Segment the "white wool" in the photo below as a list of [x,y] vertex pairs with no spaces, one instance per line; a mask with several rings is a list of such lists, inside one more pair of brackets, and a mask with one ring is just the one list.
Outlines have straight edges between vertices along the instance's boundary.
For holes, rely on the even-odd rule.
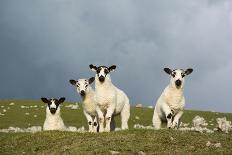
[[16,104],[12,102],[8,105],[14,105]]
[[[120,114],[121,116],[121,127],[124,131],[124,129],[128,129],[128,122],[130,115],[130,107],[129,100],[127,96],[123,91],[119,89],[111,82],[111,78],[109,74],[105,77],[105,79],[104,83],[101,83],[98,78],[98,76],[96,73],[95,80],[95,101],[97,105],[97,113],[100,121],[99,122],[99,131],[101,132],[105,131],[109,133],[110,129],[111,118],[113,114]],[[101,120],[107,120],[106,122],[106,126],[104,129],[104,122]],[[104,115],[105,112],[107,112],[105,116]]]
[[207,126],[208,124],[203,117],[201,117],[197,115],[197,117],[196,115],[192,121],[194,127]]
[[[91,86],[88,82],[88,80],[84,79],[79,79],[78,81],[77,92],[80,93],[82,91],[86,92],[84,97],[82,97],[82,103],[83,111],[88,123],[89,128],[89,132],[97,132],[97,125],[94,124],[98,123],[97,119],[96,104],[94,99],[95,93]],[[78,104],[76,104],[76,108],[78,108]]]
[[60,107],[58,107],[55,114],[51,114],[48,106],[47,105],[46,112],[46,118],[43,126],[43,130],[66,130],[66,126],[65,126],[63,121],[60,115]]
[[226,133],[229,133],[229,131],[232,131],[232,128],[231,121],[227,121],[226,117],[222,118],[218,118],[216,119],[218,124],[218,129]]
[[[183,79],[181,88],[176,88],[173,83],[175,83],[173,78],[171,78],[170,83],[164,90],[161,95],[157,101],[157,102],[154,109],[153,120],[152,118],[153,126],[158,129],[162,128],[161,127],[161,124],[163,120],[167,120],[167,127],[173,127],[171,128],[178,127],[179,121],[183,113],[183,111],[185,104],[185,99],[183,94],[184,80],[185,79]],[[172,122],[172,119],[167,119],[167,116],[171,114],[172,116],[175,115]],[[181,75],[181,70],[177,70],[178,74]]]

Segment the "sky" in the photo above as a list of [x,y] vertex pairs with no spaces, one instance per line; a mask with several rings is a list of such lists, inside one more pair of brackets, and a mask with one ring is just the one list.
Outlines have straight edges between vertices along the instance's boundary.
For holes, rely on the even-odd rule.
[[146,106],[154,105],[163,90],[169,83],[170,77],[162,71],[164,67],[186,69],[190,67],[194,69],[193,73],[187,77],[184,90],[186,101],[186,109],[228,112],[232,112],[231,93],[232,84],[231,80],[232,72],[232,0],[226,0],[154,0],[150,1],[132,0],[104,0],[98,1],[87,0],[0,0],[0,99],[40,99],[40,97],[57,98],[64,96],[69,101],[80,101],[81,99],[69,82],[70,79],[89,78],[95,75],[89,68],[89,64],[109,66],[113,64],[117,66],[116,70],[111,74],[112,82],[128,95],[132,106],[141,103]]

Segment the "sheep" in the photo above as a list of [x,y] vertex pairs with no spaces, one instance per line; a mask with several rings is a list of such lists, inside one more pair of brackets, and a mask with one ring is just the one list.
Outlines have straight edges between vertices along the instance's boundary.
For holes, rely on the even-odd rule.
[[[112,83],[111,78],[109,73],[113,72],[116,68],[116,66],[115,65],[108,67],[105,66],[101,66],[97,67],[91,64],[92,65],[89,65],[90,69],[96,73],[95,76],[95,101],[97,105],[96,110],[98,115],[99,121],[99,132],[109,132],[113,130],[113,126],[111,126],[113,122],[113,118],[115,115],[120,114],[121,116],[121,126],[122,130],[127,129],[128,129],[128,122],[130,115],[130,107],[129,100],[127,96],[123,91],[119,89]],[[104,126],[104,119],[105,121],[105,129]]]
[[194,69],[190,68],[186,70],[180,69],[178,69],[172,70],[168,68],[164,68],[164,71],[171,76],[170,84],[167,86],[159,98],[155,106],[154,110],[153,119],[152,118],[153,125],[156,129],[160,129],[162,121],[167,121],[167,127],[169,128],[173,128],[177,127],[178,128],[180,123],[180,119],[183,114],[183,110],[185,105],[185,100],[184,95],[183,93],[185,80],[184,77],[192,73]]
[[59,105],[65,101],[65,98],[63,97],[58,100],[59,99],[53,99],[41,98],[42,101],[47,104],[46,113],[46,118],[44,123],[43,128],[44,131],[49,130],[66,130],[66,126],[65,126],[63,121],[60,115],[60,107]]
[[97,118],[96,105],[94,101],[94,97],[95,93],[91,86],[90,85],[94,82],[95,78],[93,77],[87,80],[88,79],[86,79],[72,80],[68,81],[73,85],[76,86],[77,91],[80,95],[82,97],[83,103],[83,111],[86,118],[88,122],[89,128],[89,132],[97,132],[98,125]]

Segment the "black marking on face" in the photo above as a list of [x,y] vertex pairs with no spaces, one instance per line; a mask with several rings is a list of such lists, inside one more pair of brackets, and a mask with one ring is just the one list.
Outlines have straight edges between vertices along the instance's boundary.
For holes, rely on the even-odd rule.
[[104,82],[106,77],[108,74],[116,69],[116,65],[113,65],[109,67],[103,66],[99,66],[97,67],[91,64],[89,67],[91,68],[89,69],[96,71],[96,73],[98,77],[99,81],[103,83]]
[[176,72],[174,70],[171,74],[171,75],[174,79],[176,75]]
[[97,122],[93,122],[95,123],[92,125],[97,126]]
[[182,72],[181,75],[183,79],[185,77],[185,73]]
[[[53,99],[41,98],[41,100],[45,103],[47,103],[49,109],[52,114],[55,114],[60,104],[64,102],[65,100],[65,98],[63,97],[58,100],[59,99]],[[52,105],[54,101],[55,107],[53,106]]]

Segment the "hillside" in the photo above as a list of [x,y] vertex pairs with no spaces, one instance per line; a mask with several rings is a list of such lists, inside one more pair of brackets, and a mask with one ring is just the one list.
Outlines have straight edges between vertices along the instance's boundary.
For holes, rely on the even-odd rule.
[[[94,134],[88,133],[66,132],[49,132],[27,133],[0,133],[0,154],[71,154],[113,154],[109,151],[117,151],[113,153],[128,154],[149,154],[172,153],[182,154],[191,153],[203,154],[210,153],[216,154],[221,153],[232,153],[232,133],[227,134],[218,132],[212,133],[200,133],[191,131],[180,131],[164,129],[157,131],[158,130],[133,129],[134,124],[139,124],[150,127],[153,109],[145,108],[131,108],[131,118],[129,124],[130,130],[126,131],[120,131],[109,133]],[[0,129],[11,127],[27,128],[33,126],[42,126],[45,118],[45,105],[39,101],[25,101],[21,100],[15,101],[2,101],[0,103],[0,122]],[[87,124],[80,105],[78,109],[71,109],[70,105],[74,105],[71,103],[65,102],[62,107],[62,116],[64,121],[67,126],[74,126],[79,128]],[[225,117],[232,122],[232,114],[217,113],[211,112],[190,111],[186,110],[183,116],[182,122],[192,124],[192,119],[197,115],[204,117],[209,125],[206,127],[210,129],[216,127],[216,118],[221,117]],[[117,127],[120,127],[120,116],[116,116]],[[220,143],[222,147],[214,147],[215,143]],[[209,141],[213,144],[207,147],[206,144]]]

